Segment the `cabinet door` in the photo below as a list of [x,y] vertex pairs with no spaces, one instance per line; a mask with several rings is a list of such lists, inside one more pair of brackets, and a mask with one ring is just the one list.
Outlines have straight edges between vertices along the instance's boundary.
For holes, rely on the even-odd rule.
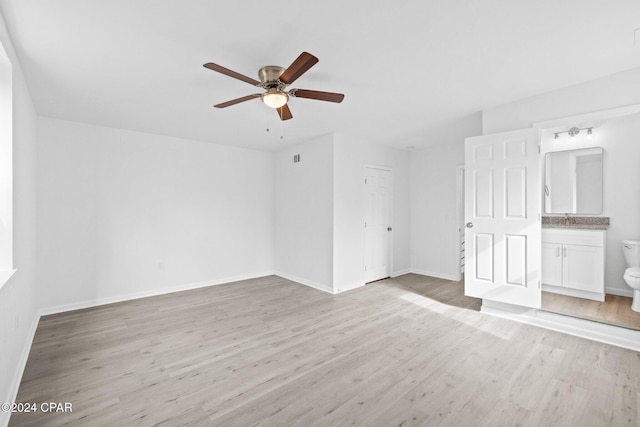
[[542,243],[541,247],[542,283],[547,285],[562,286],[562,245],[554,243]]
[[586,291],[602,293],[604,290],[604,269],[603,264],[604,248],[600,247],[573,245],[564,244],[563,249],[563,286],[575,289]]

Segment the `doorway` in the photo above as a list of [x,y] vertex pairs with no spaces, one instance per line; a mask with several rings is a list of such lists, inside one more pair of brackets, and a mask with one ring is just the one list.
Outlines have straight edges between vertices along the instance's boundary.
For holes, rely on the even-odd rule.
[[382,167],[365,166],[364,190],[365,194],[365,217],[364,221],[365,233],[365,248],[364,253],[365,283],[390,277],[391,272],[392,218],[393,182],[393,174],[391,169]]

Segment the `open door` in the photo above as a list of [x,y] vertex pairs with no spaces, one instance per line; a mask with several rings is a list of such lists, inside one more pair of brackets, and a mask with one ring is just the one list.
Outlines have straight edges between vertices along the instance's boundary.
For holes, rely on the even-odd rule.
[[539,154],[539,132],[535,128],[517,131],[467,138],[465,149],[465,212],[466,226],[465,230],[466,252],[465,295],[522,306],[539,308],[541,304],[540,276],[541,272],[540,179]]

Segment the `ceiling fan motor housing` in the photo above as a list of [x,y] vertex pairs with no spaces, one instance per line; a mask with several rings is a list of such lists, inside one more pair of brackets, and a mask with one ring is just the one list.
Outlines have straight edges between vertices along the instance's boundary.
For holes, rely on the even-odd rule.
[[276,83],[281,74],[284,72],[284,68],[279,66],[275,66],[271,65],[272,66],[266,66],[261,68],[258,73],[260,81],[264,86],[268,83],[272,82]]

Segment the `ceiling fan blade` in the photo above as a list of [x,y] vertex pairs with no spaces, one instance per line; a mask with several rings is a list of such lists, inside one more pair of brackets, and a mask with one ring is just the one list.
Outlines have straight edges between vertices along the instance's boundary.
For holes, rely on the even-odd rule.
[[282,121],[288,120],[292,118],[293,117],[291,112],[288,106],[288,104],[285,104],[281,107],[276,109]]
[[255,98],[259,98],[262,94],[253,94],[251,95],[250,95],[232,100],[222,103],[214,105],[214,107],[219,108],[223,108],[243,102],[251,100]]
[[320,91],[300,89],[292,89],[289,93],[293,96],[299,98],[305,98],[325,101],[339,103],[344,99],[344,94]]
[[319,61],[316,57],[306,52],[302,52],[299,56],[282,74],[279,78],[280,81],[288,85],[292,83]]
[[260,82],[256,80],[236,72],[226,68],[214,63],[207,63],[202,66],[209,69],[226,75],[243,81],[255,86],[259,86]]

